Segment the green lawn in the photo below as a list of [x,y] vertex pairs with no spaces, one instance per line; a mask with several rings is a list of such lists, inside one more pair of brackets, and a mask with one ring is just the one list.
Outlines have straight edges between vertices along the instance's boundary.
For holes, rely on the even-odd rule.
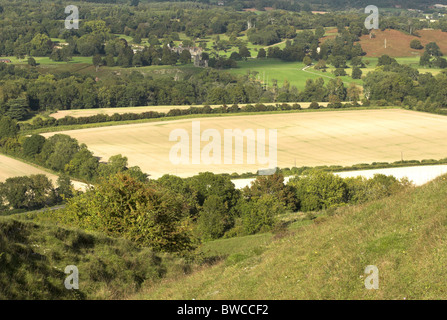
[[[311,67],[307,70],[308,72],[301,70],[306,66],[301,62],[285,62],[278,59],[248,59],[250,60],[238,62],[238,68],[232,69],[229,72],[233,74],[245,75],[249,72],[256,71],[258,72],[257,78],[259,81],[263,81],[265,73],[265,80],[270,85],[272,85],[274,79],[278,80],[278,85],[282,86],[285,80],[289,81],[291,85],[295,86],[299,89],[304,89],[307,79],[312,79],[314,80],[323,77],[325,81],[329,80],[331,78],[336,78],[332,73],[328,72],[324,73],[316,70]],[[363,84],[361,80],[354,80],[348,76],[346,77],[341,77],[341,79],[347,83],[354,82],[359,85]]]
[[[59,62],[51,60],[49,57],[34,57],[34,58],[38,64],[43,65],[55,65],[76,64],[86,64],[84,63],[92,64],[92,57],[88,57],[74,56],[71,61],[67,62]],[[4,59],[10,59],[12,63],[17,64],[27,64],[28,62],[28,56],[23,59],[16,59],[18,58],[13,56],[9,56],[7,57],[1,57]]]

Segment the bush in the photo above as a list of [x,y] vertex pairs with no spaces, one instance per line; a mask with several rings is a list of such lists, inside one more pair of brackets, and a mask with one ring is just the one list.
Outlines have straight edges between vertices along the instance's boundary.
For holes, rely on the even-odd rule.
[[343,76],[347,76],[347,74],[344,68],[336,68],[333,72],[336,77]]
[[278,202],[276,198],[270,195],[264,195],[256,201],[249,201],[243,205],[242,214],[242,222],[244,230],[246,234],[254,234],[260,232],[266,232],[272,229],[275,225],[277,221],[276,216],[280,214],[284,213],[284,207]]
[[424,48],[420,41],[421,40],[415,39],[410,42],[410,47],[413,49],[419,50]]
[[198,221],[198,229],[203,239],[208,240],[217,239],[223,236],[226,231],[232,227],[233,222],[226,208],[223,200],[219,197],[215,195],[210,195],[205,201],[202,209],[199,216]]
[[14,209],[38,209],[55,203],[55,191],[51,181],[50,181],[46,175],[42,174],[35,175],[9,178],[4,183],[0,183],[0,207],[11,207]]
[[317,103],[319,102],[314,102],[316,101],[313,102],[309,105],[309,109],[319,109],[321,108],[319,104]]
[[300,206],[302,211],[313,211],[330,208],[331,207],[346,202],[347,198],[347,190],[346,185],[343,179],[331,173],[319,170],[312,170],[307,176],[302,178],[296,177],[289,180],[289,184],[295,188],[298,201],[299,199]]
[[371,179],[367,179],[362,177],[350,178],[346,178],[345,181],[347,187],[349,202],[355,204],[379,199],[396,193],[406,188],[411,184],[405,179],[399,180],[392,176],[388,176],[381,174],[377,174]]
[[252,182],[250,187],[246,186],[243,190],[243,197],[250,200],[256,201],[266,194],[272,195],[281,205],[290,210],[297,210],[296,198],[294,196],[294,192],[293,188],[289,186],[284,184],[284,178],[283,174],[276,173],[272,175],[262,176],[258,176],[255,181]]
[[372,105],[371,104],[370,100],[366,99],[362,99],[361,103],[362,101],[362,106],[366,106],[365,107]]
[[171,191],[160,187],[156,189],[127,175],[120,173],[95,186],[96,188],[71,199],[64,211],[63,222],[75,225],[88,230],[102,232],[110,236],[126,238],[141,246],[149,246],[158,251],[177,252],[189,251],[195,247],[195,240],[191,234],[188,205],[179,194],[175,194]]

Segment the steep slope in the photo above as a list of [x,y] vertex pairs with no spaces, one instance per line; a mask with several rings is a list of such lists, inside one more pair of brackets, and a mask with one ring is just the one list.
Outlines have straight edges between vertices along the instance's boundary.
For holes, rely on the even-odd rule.
[[[53,225],[20,220],[14,217],[0,217],[0,300],[21,299],[117,299],[134,292],[146,281],[155,281],[165,275],[168,269],[161,258],[148,249],[138,248],[128,241],[110,238],[96,234],[87,233],[80,230],[67,229]],[[63,272],[68,265],[73,265],[77,267],[79,272],[79,290],[67,290],[63,281],[70,275]]]
[[[444,283],[447,273],[447,179],[445,175],[428,184],[389,198],[360,206],[338,209],[334,215],[324,218],[317,218],[314,223],[297,229],[293,234],[270,242],[264,252],[259,254],[220,263],[176,280],[167,280],[158,285],[143,290],[136,298],[155,299],[447,299],[447,289]],[[379,271],[379,290],[365,290],[365,268],[369,265],[376,265]]]

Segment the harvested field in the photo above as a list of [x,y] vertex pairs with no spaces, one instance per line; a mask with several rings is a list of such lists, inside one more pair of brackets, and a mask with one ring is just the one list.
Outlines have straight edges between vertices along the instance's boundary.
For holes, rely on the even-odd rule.
[[[396,30],[373,30],[376,37],[370,39],[370,35],[365,35],[361,37],[360,43],[363,49],[367,53],[366,57],[379,57],[385,54],[394,57],[404,57],[421,56],[425,50],[417,50],[410,48],[410,42],[415,39],[420,40],[423,46],[424,46],[431,42],[436,42],[444,54],[447,54],[447,33],[437,30],[422,30],[416,31],[419,33],[420,37],[413,36]],[[386,49],[385,46],[385,38],[386,40]]]
[[[192,106],[186,105],[180,106],[150,106],[136,107],[114,108],[87,109],[61,110],[49,116],[59,119],[67,116],[76,117],[74,118],[82,117],[91,116],[99,114],[103,114],[112,115],[116,113],[120,114],[129,113],[141,113],[150,111],[161,112],[168,112],[172,109],[178,109],[182,110],[190,108]],[[309,102],[299,102],[302,108],[308,108],[310,104]],[[323,106],[327,106],[328,102],[321,102],[320,105]],[[274,105],[278,103],[264,103],[264,105]],[[212,108],[219,107],[223,105],[211,105]],[[193,105],[192,107],[203,107],[203,105]],[[239,104],[240,108],[246,104]],[[292,102],[287,104],[293,104]]]
[[[45,174],[53,183],[55,186],[58,176],[54,174],[48,172],[44,170],[4,155],[0,155],[0,182],[4,182],[6,179],[19,176],[26,176],[40,174]],[[72,181],[73,185],[77,190],[81,190],[86,188],[86,184],[76,181]]]
[[[277,158],[279,167],[331,165],[341,165],[346,166],[362,163],[383,162],[392,162],[401,160],[401,151],[405,160],[441,159],[447,157],[447,117],[398,109],[368,110],[256,115],[220,118],[200,118],[200,132],[209,129],[216,129],[223,139],[224,129],[277,129]],[[170,149],[178,142],[169,140],[170,133],[176,129],[183,129],[191,136],[193,119],[178,120],[76,130],[61,132],[71,136],[86,144],[95,155],[107,160],[111,155],[121,154],[127,156],[131,166],[137,165],[154,178],[167,174],[176,174],[183,177],[190,176],[205,171],[211,171],[216,173],[253,172],[267,165],[247,164],[246,147],[244,147],[244,164],[172,164],[169,158]],[[201,142],[201,151],[204,146],[209,142]],[[56,133],[45,133],[47,137]],[[268,132],[266,132],[266,142],[268,142]]]
[[0,182],[2,182],[9,178],[18,176],[22,176],[38,174],[44,174],[48,176],[51,180],[55,181],[57,180],[57,176],[48,172],[25,163],[3,155],[0,155]]

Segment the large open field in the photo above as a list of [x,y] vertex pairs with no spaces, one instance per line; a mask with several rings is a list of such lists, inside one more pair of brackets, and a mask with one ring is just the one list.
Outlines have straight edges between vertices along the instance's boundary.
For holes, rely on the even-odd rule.
[[[349,165],[384,161],[391,162],[401,160],[401,154],[407,160],[439,159],[447,157],[447,117],[397,109],[371,110],[322,112],[281,114],[254,115],[231,117],[213,117],[200,119],[200,130],[215,129],[219,132],[223,141],[224,129],[277,129],[277,158],[279,167],[331,165]],[[186,177],[205,171],[212,171],[216,173],[253,172],[268,165],[248,164],[245,155],[247,151],[244,147],[244,164],[223,164],[217,165],[193,164],[173,165],[169,158],[170,149],[178,142],[168,140],[170,133],[176,129],[185,129],[191,138],[192,119],[178,120],[76,130],[64,132],[84,143],[98,156],[106,160],[112,155],[121,154],[128,157],[130,166],[137,165],[155,178],[168,173]],[[209,142],[201,142],[201,148],[205,147]],[[265,139],[268,146],[268,131]],[[46,133],[47,137],[55,133]]]

